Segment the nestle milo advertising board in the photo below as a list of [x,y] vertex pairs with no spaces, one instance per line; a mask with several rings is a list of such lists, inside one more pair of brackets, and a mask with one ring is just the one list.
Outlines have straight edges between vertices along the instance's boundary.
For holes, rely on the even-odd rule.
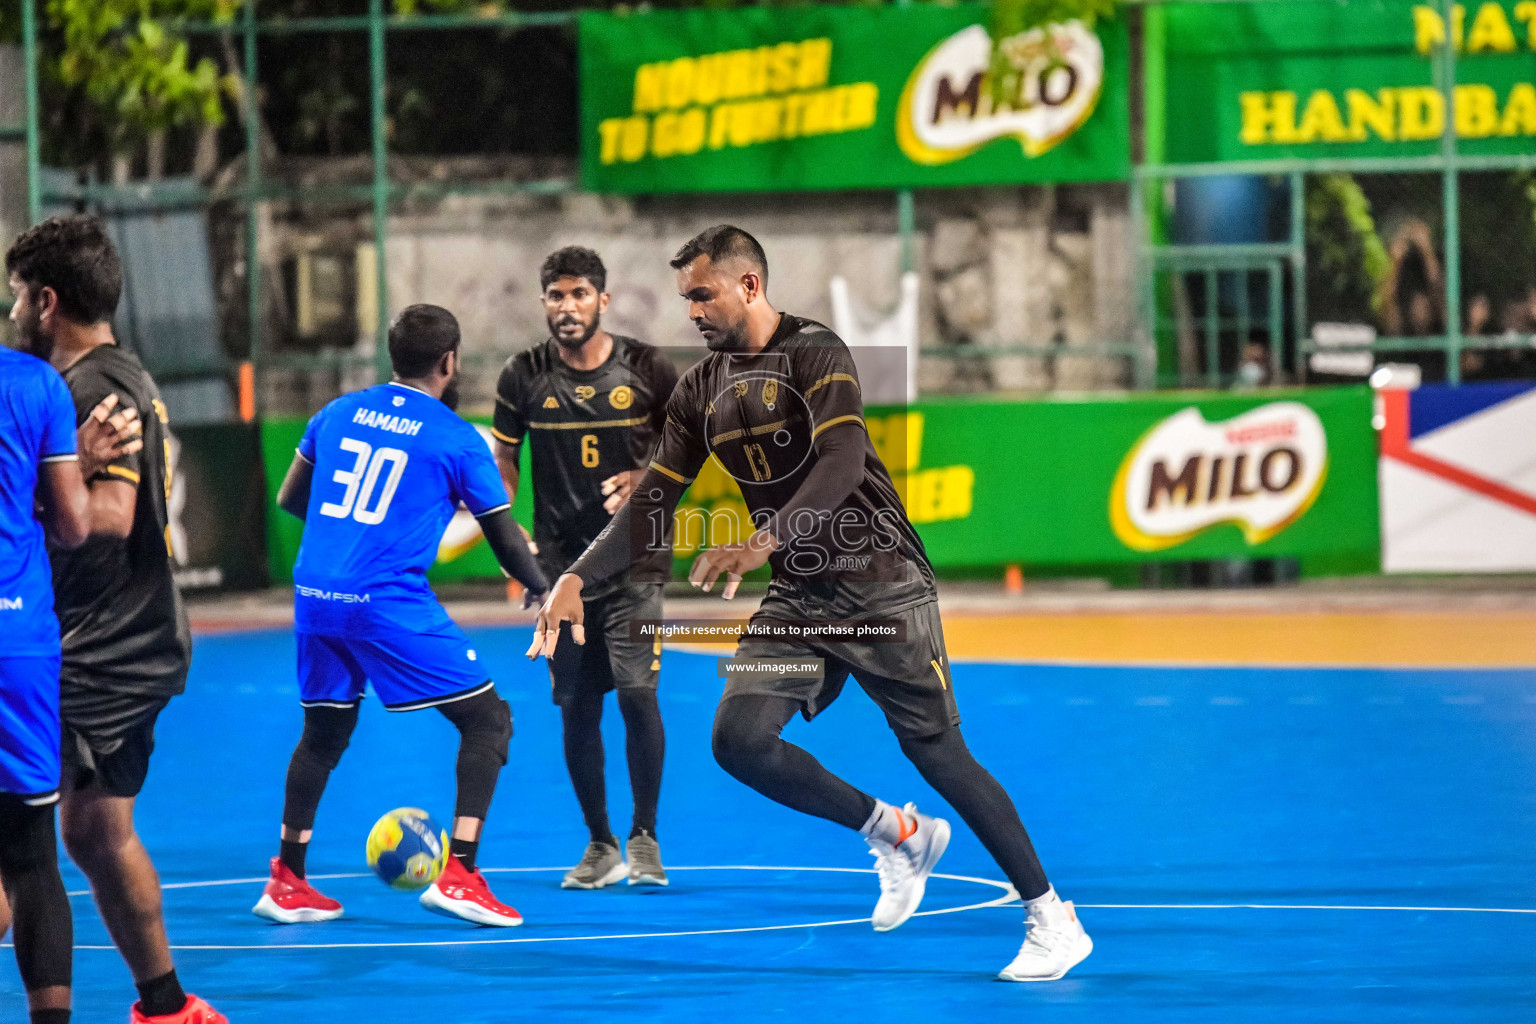
[[[1367,567],[1379,561],[1377,454],[1369,388],[1351,387],[1246,394],[1194,392],[1025,402],[957,400],[867,410],[866,426],[935,565],[942,569],[1004,565],[1066,566],[1235,557],[1318,556]],[[713,458],[704,467],[679,506],[675,537],[679,568],[702,547],[743,539],[748,518],[738,485]],[[432,579],[499,578],[500,573],[472,518],[464,511],[447,527]],[[269,488],[275,491],[304,427],[302,419],[262,424]],[[274,510],[268,518],[273,578],[288,579],[303,525]],[[529,488],[521,489],[513,513],[531,527]]]
[[582,178],[585,188],[612,193],[843,189],[1121,179],[1129,175],[1127,37],[1124,20],[1101,22],[1092,29],[1077,20],[1036,26],[994,43],[988,28],[989,5],[966,3],[951,6],[825,6],[582,14],[579,39]]

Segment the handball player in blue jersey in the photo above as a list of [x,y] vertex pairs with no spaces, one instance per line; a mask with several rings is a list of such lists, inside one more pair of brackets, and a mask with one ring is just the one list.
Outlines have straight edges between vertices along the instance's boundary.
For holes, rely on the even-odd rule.
[[521,925],[519,912],[495,899],[475,865],[478,840],[512,733],[512,719],[477,652],[435,598],[425,578],[445,528],[461,503],[474,515],[504,571],[525,586],[531,604],[549,588],[511,514],[507,493],[489,449],[474,427],[456,414],[460,331],[454,316],[440,307],[418,304],[404,310],[388,332],[394,380],[334,400],[311,419],[279,493],[278,506],[306,521],[294,574],[298,672],[305,727],[288,769],[279,853],[255,914],[279,923],[325,921],[341,915],[341,905],[305,883],[305,853],[324,786],[351,738],[366,682],[391,712],[436,708],[460,730],[455,818],[447,867],[420,899],[426,909],[485,926]]
[[0,346],[0,628],[7,640],[0,656],[0,874],[6,899],[0,900],[0,935],[14,923],[14,949],[33,1024],[67,1024],[71,1014],[72,915],[57,863],[55,817],[61,777],[59,691],[60,641],[45,535],[57,547],[78,548],[90,532],[89,492],[84,481],[111,461],[138,451],[142,444],[136,409],[112,412],[117,396],[101,401],[79,430],[79,454],[73,401],[63,379],[45,360]]

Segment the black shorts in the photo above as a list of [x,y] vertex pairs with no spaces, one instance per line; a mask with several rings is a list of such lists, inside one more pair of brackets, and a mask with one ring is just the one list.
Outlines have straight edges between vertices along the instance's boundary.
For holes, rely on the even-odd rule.
[[634,583],[584,603],[585,645],[577,645],[569,636],[568,627],[564,630],[549,665],[554,704],[564,707],[585,695],[602,695],[613,689],[641,688],[655,690],[658,685],[662,642],[659,632],[653,640],[631,640],[630,623],[635,620],[660,622],[663,612],[662,584],[656,583]]
[[[824,659],[824,671],[821,677],[762,675],[728,679],[721,701],[737,695],[754,694],[789,697],[797,700],[807,721],[813,718],[837,699],[850,674],[885,714],[891,729],[902,738],[919,738],[936,735],[961,723],[952,686],[937,599],[912,607],[887,614],[871,607],[868,620],[900,620],[905,626],[905,642],[835,641],[794,641],[748,637],[738,644],[735,658]],[[772,587],[751,621],[816,621],[826,613],[797,601],[794,586]]]
[[67,686],[61,691],[62,746],[61,791],[94,789],[117,797],[136,797],[143,788],[155,743],[154,730],[158,716],[168,703],[168,698]]

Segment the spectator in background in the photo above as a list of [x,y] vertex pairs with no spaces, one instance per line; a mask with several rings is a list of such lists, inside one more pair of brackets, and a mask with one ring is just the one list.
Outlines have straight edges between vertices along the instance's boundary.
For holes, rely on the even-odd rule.
[[1385,284],[1382,314],[1384,334],[1389,337],[1423,337],[1441,334],[1444,330],[1444,281],[1440,263],[1436,255],[1429,227],[1423,220],[1415,218],[1406,222],[1395,235],[1389,248],[1391,267]]
[[1244,390],[1265,387],[1273,384],[1266,346],[1257,342],[1249,342],[1244,347],[1233,385],[1234,390]]

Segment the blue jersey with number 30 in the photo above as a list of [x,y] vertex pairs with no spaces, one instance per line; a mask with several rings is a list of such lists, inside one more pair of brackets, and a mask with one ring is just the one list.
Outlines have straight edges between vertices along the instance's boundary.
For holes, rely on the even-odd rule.
[[447,525],[461,502],[476,517],[508,506],[507,493],[487,445],[475,428],[434,397],[406,385],[391,382],[337,398],[311,418],[297,452],[315,467],[303,538],[294,571],[296,630],[334,636],[373,637],[432,632],[450,622],[424,577]]

